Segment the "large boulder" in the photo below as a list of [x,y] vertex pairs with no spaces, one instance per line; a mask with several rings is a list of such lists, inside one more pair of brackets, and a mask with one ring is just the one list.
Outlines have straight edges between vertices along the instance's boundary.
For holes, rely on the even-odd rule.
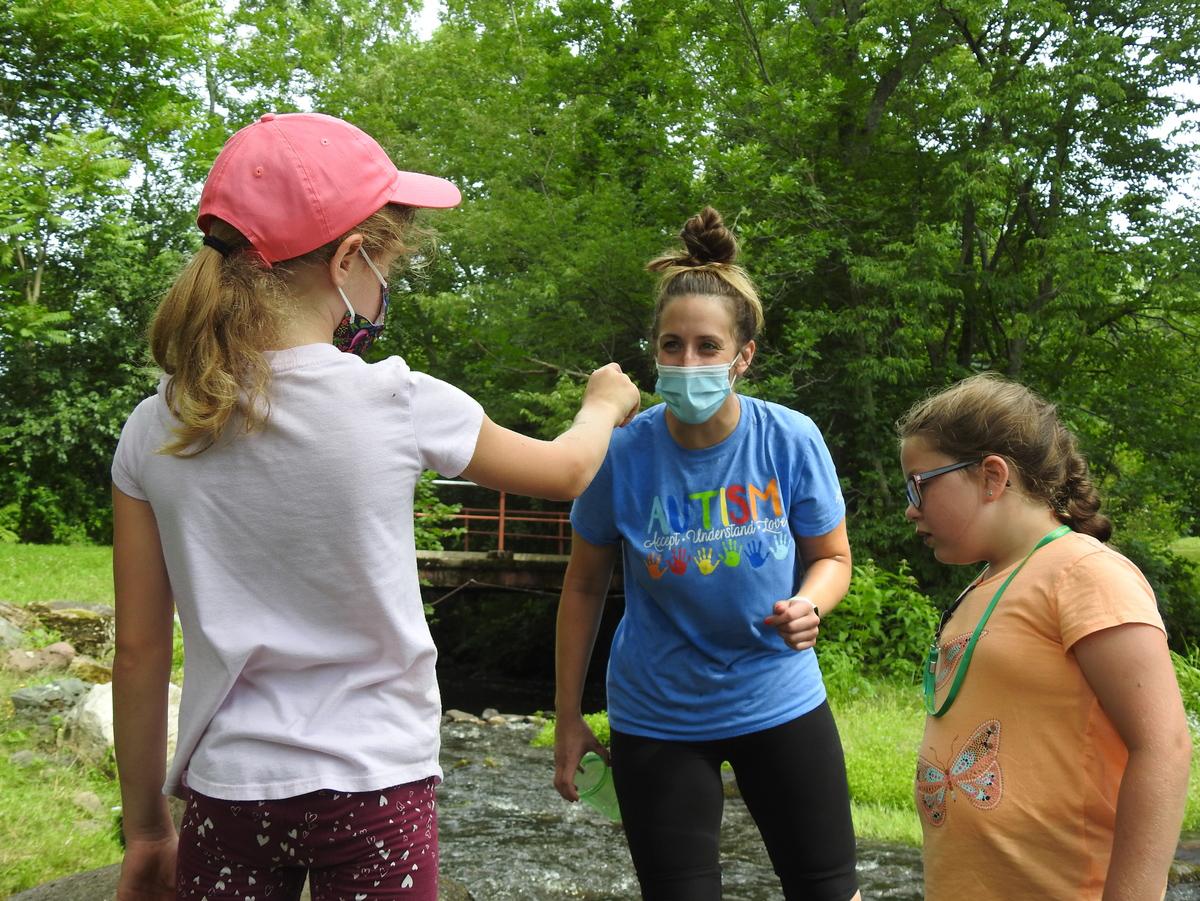
[[[23,648],[13,648],[5,651],[0,659],[4,668],[19,674],[35,673],[43,670],[64,669],[69,667],[70,660],[57,651],[46,648],[31,649]],[[58,643],[58,647],[66,643]]]
[[[64,722],[64,744],[81,759],[96,763],[104,761],[113,745],[113,720],[112,683],[94,685],[67,716]],[[167,760],[171,760],[176,747],[181,690],[173,684],[168,688],[168,713]]]

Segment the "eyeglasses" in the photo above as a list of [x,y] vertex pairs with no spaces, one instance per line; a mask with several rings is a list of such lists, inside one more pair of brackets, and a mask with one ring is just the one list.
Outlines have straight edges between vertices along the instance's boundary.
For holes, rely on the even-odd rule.
[[919,510],[923,502],[920,487],[923,483],[941,475],[981,463],[983,458],[959,462],[921,473],[917,473],[909,476],[906,481],[906,493],[909,504]]

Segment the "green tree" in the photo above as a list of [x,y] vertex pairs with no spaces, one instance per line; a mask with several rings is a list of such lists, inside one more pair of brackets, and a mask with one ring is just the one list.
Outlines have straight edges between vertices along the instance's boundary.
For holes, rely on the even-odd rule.
[[[899,481],[889,423],[924,392],[978,369],[994,369],[1022,379],[1060,403],[1104,475],[1121,447],[1163,447],[1146,457],[1167,485],[1196,493],[1172,468],[1194,453],[1197,416],[1183,401],[1195,388],[1187,337],[1196,327],[1195,263],[1194,220],[1164,204],[1174,183],[1190,169],[1190,149],[1160,137],[1167,115],[1179,107],[1165,92],[1195,71],[1197,15],[1189,4],[1068,3],[899,3],[806,4],[804,17],[779,4],[737,5],[710,29],[710,78],[723,86],[739,85],[718,111],[717,158],[705,169],[712,194],[743,210],[744,231],[772,298],[769,335],[781,353],[764,360],[770,395],[796,398],[825,429],[849,485],[855,536],[886,561],[902,552]],[[1149,399],[1143,384],[1162,389]]]
[[35,0],[0,11],[0,132],[6,138],[0,160],[0,452],[6,476],[0,490],[0,535],[34,541],[72,541],[103,537],[107,531],[108,464],[120,425],[136,401],[153,384],[140,369],[146,313],[175,259],[169,247],[179,239],[171,230],[172,214],[162,198],[178,191],[175,163],[182,146],[178,134],[198,111],[184,84],[201,60],[212,9],[200,2]]
[[[768,326],[753,391],[810,413],[826,433],[845,479],[856,542],[891,566],[909,553],[891,422],[924,392],[979,369],[996,369],[1024,380],[1059,402],[1107,482],[1120,488],[1120,452],[1133,448],[1166,492],[1182,496],[1169,531],[1193,527],[1198,495],[1193,461],[1199,422],[1188,400],[1196,382],[1188,346],[1197,322],[1193,220],[1164,202],[1191,165],[1190,149],[1161,137],[1167,116],[1181,108],[1167,91],[1195,70],[1197,20],[1191,5],[1112,2],[822,3],[739,2],[521,3],[453,2],[432,40],[418,43],[402,29],[355,59],[311,76],[313,103],[364,124],[406,165],[446,174],[466,189],[463,208],[437,217],[446,241],[441,257],[382,347],[469,389],[502,421],[546,429],[579,372],[615,357],[649,387],[654,378],[644,344],[652,285],[640,266],[700,204],[710,201],[734,220],[768,305]],[[913,561],[926,582],[940,571]]]

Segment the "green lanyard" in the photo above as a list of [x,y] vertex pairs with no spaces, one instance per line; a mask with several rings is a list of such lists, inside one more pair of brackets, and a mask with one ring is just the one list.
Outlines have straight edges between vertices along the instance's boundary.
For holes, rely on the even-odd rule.
[[[1071,531],[1069,525],[1062,525],[1043,537],[1002,583],[985,610],[966,647],[946,699],[940,707],[936,707],[936,669],[939,657],[940,628],[930,647],[923,679],[924,701],[927,713],[934,717],[941,717],[950,709],[960,688],[970,663],[976,644],[1001,596],[1014,578],[1037,550]],[[968,587],[951,608],[957,605],[978,582],[978,579]]]

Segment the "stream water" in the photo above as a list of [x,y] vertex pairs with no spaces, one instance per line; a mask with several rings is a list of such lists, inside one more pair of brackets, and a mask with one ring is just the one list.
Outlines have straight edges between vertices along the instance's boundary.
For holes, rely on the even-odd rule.
[[[621,829],[585,805],[563,802],[552,787],[552,751],[528,744],[538,729],[533,725],[485,726],[450,724],[443,727],[442,763],[447,778],[439,790],[439,822],[443,873],[466,885],[478,901],[549,901],[553,899],[586,899],[590,901],[627,901],[639,895]],[[725,901],[765,901],[779,898],[779,887],[752,820],[739,798],[726,801],[721,843]],[[913,849],[862,843],[859,849],[859,871],[864,897],[921,900],[919,853]]]

